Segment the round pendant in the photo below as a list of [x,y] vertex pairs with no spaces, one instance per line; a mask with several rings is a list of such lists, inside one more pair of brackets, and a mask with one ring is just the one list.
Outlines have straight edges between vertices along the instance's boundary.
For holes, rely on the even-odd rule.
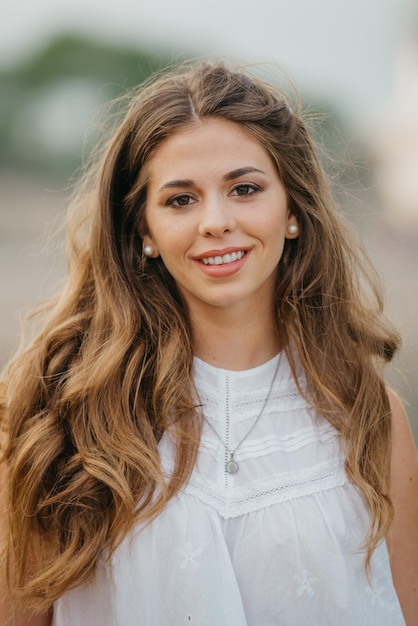
[[229,474],[234,474],[238,472],[239,468],[239,466],[237,462],[233,459],[231,459],[226,465],[226,469]]

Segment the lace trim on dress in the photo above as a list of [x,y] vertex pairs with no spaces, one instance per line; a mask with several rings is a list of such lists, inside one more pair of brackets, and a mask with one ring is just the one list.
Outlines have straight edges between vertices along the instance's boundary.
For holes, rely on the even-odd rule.
[[[243,390],[234,394],[234,405],[238,407],[245,407],[249,406],[254,407],[256,404],[264,401],[268,389],[268,385],[265,387],[260,387],[255,390]],[[200,398],[210,405],[217,406],[223,405],[223,400],[222,396],[214,396],[214,390],[212,386],[200,381],[198,387]],[[281,400],[287,399],[302,400],[306,405],[306,402],[296,388],[293,385],[290,390],[287,384],[285,389],[277,388],[281,383],[275,383],[276,391],[272,392],[271,397],[272,399]]]
[[317,465],[286,473],[274,474],[267,479],[254,480],[243,486],[232,485],[220,493],[219,486],[209,481],[204,476],[193,474],[184,491],[212,507],[224,518],[230,518],[250,513],[269,506],[293,499],[309,495],[344,485],[347,479],[341,459],[337,458]]
[[[240,421],[253,418],[260,410],[265,400],[265,395],[258,390],[248,394],[237,394],[230,396],[230,408],[234,417],[232,421]],[[294,391],[281,392],[279,391],[273,391],[264,412],[265,416],[272,412],[286,412],[304,409],[312,410],[312,408],[298,392]],[[216,422],[222,421],[225,410],[225,395],[219,395],[215,398],[208,389],[207,393],[200,391],[198,401],[202,406],[206,417]]]
[[[328,423],[314,430],[310,427],[300,429],[285,436],[279,437],[275,434],[270,434],[255,438],[244,443],[242,447],[235,456],[237,460],[246,460],[250,458],[257,458],[261,456],[266,456],[276,452],[295,452],[309,445],[318,443],[319,442],[325,444],[334,440],[338,440],[339,436],[335,428]],[[215,439],[211,430],[204,430],[201,439],[201,453],[217,458],[219,450],[219,441]]]

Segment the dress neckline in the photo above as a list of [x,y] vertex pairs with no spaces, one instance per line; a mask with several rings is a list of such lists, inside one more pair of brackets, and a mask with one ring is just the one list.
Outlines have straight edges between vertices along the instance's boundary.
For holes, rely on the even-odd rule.
[[234,370],[223,368],[210,364],[196,356],[193,357],[194,365],[196,371],[200,371],[203,373],[207,373],[218,374],[231,377],[238,377],[257,374],[260,372],[264,374],[275,368],[276,364],[281,352],[279,352],[274,357],[254,367],[246,369]]
[[[225,385],[227,385],[231,392],[244,393],[254,390],[264,393],[266,388],[269,386],[275,370],[280,353],[271,359],[253,368],[242,370],[231,370],[219,368],[204,361],[197,357],[194,357],[194,375],[196,386],[200,389],[204,388],[212,390],[212,394],[224,393]],[[287,362],[283,353],[275,385],[283,377],[284,373],[287,369]]]

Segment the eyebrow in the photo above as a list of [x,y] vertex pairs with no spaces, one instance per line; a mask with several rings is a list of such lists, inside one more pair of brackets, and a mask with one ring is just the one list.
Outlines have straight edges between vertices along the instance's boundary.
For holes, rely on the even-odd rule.
[[[228,181],[235,179],[250,173],[260,173],[266,175],[264,171],[251,166],[246,167],[238,168],[224,175],[223,180]],[[194,184],[193,180],[189,179],[182,179],[180,180],[176,180],[170,181],[166,183],[160,187],[159,192],[165,189],[176,188],[180,188],[178,187],[187,188],[192,187]]]
[[252,173],[260,173],[266,175],[266,173],[265,172],[261,170],[251,166],[246,166],[248,167],[244,167],[236,169],[228,173],[223,177],[225,181],[229,181],[247,174]]

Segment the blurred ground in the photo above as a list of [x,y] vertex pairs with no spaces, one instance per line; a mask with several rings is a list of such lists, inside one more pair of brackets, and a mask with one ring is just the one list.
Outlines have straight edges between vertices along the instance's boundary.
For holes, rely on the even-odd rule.
[[418,445],[418,290],[418,236],[416,231],[404,232],[398,232],[394,223],[387,222],[383,219],[377,219],[368,225],[368,231],[364,238],[369,253],[384,281],[386,297],[386,309],[388,317],[394,322],[402,336],[402,349],[395,361],[388,369],[388,379],[406,403],[417,445]]
[[62,223],[65,213],[63,198],[65,194],[63,188],[51,187],[36,178],[31,179],[12,174],[6,177],[3,173],[0,177],[0,369],[9,360],[19,345],[21,321],[31,306],[48,296],[53,294],[59,281],[64,275],[63,247],[59,245],[59,240],[52,241],[52,235]]
[[[52,235],[63,222],[65,211],[65,198],[68,194],[64,187],[36,179],[2,174],[0,178],[0,368],[5,365],[19,345],[20,325],[23,315],[31,305],[54,293],[60,280],[63,276],[65,267],[62,234],[51,240]],[[394,366],[389,367],[388,378],[407,403],[416,441],[418,442],[418,330],[417,318],[418,298],[418,236],[396,232],[394,225],[386,222],[380,213],[376,212],[361,220],[360,227],[363,239],[386,284],[388,314],[401,331],[403,338],[403,349]]]

